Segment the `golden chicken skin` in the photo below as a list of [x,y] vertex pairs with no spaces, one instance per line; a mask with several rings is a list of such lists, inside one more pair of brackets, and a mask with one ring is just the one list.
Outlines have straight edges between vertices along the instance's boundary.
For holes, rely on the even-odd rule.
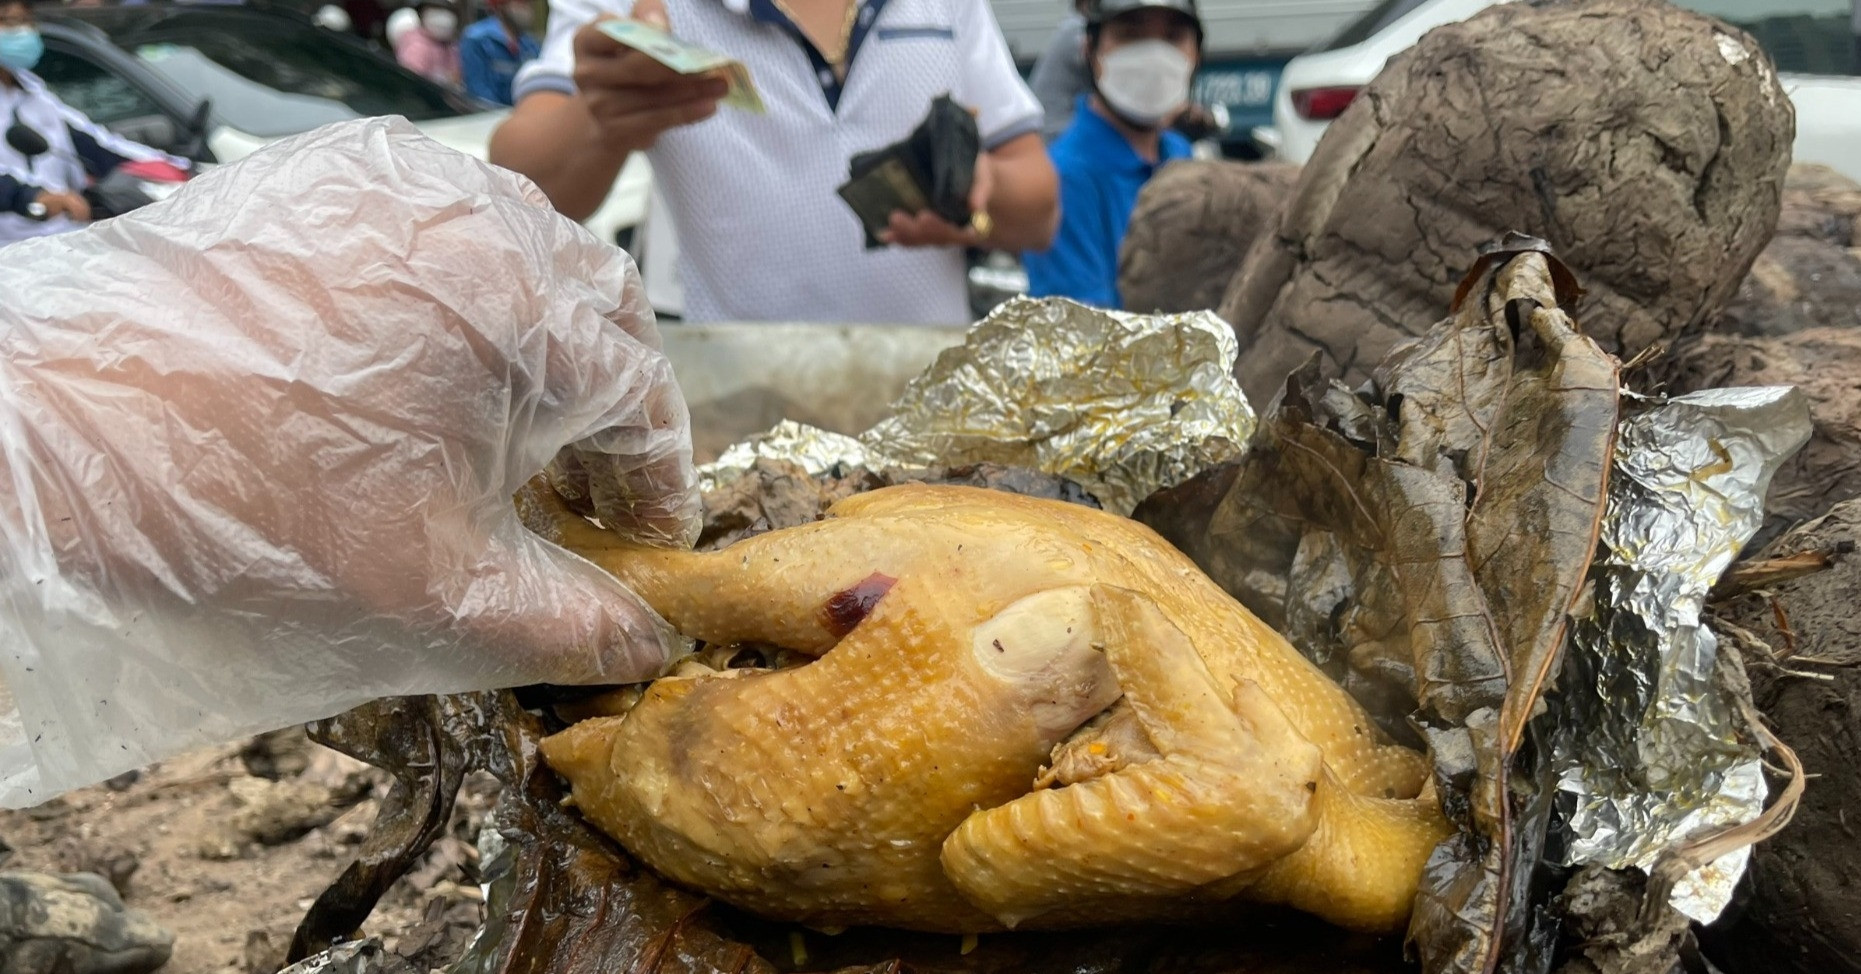
[[1407,919],[1425,858],[1449,830],[1431,796],[1422,755],[1388,742],[1354,700],[1146,526],[1090,508],[975,488],[903,485],[839,501],[820,522],[757,536],[711,554],[634,548],[583,521],[564,523],[561,541],[614,574],[685,634],[712,644],[769,644],[817,657],[799,666],[658,679],[623,716],[591,718],[543,741],[545,760],[568,780],[582,815],[663,876],[758,914],[824,929],[869,925],[961,933],[1232,913],[1237,902],[1286,904],[1355,930],[1396,931]]

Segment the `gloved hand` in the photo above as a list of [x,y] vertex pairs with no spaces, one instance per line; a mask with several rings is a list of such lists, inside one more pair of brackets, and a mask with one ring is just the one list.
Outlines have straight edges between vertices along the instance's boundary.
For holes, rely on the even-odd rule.
[[18,710],[0,704],[0,805],[30,804],[191,747],[333,714],[376,696],[485,689],[537,682],[625,682],[654,676],[678,637],[613,578],[522,529],[510,497],[560,452],[607,522],[654,544],[688,545],[698,527],[687,416],[630,259],[557,214],[528,181],[432,143],[399,119],[331,125],[200,177],[169,200],[80,232],[9,246],[0,267],[0,664]]

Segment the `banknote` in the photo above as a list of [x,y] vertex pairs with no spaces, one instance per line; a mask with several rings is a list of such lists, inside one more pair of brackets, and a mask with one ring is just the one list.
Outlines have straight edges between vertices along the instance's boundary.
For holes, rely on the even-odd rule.
[[618,42],[643,53],[676,72],[688,75],[719,73],[727,80],[729,86],[721,104],[758,114],[764,114],[766,109],[746,67],[729,56],[682,41],[660,28],[640,21],[612,19],[598,22],[599,29]]

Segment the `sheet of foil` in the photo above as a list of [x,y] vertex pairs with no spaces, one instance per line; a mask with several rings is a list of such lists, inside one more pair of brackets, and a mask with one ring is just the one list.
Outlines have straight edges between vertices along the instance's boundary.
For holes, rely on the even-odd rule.
[[818,474],[838,462],[883,466],[937,466],[989,462],[1032,468],[1072,479],[1094,495],[1106,509],[1126,514],[1151,493],[1239,455],[1256,424],[1255,414],[1232,374],[1238,347],[1230,327],[1210,312],[1149,316],[1097,310],[1063,299],[1015,298],[970,330],[963,345],[946,351],[893,402],[888,416],[855,441],[789,422],[734,448],[700,472],[707,488],[732,478],[760,457],[790,459]]
[[370,938],[338,944],[323,952],[306,958],[281,970],[278,974],[376,974],[387,966],[389,953],[378,938]]
[[802,467],[812,476],[819,476],[839,465],[872,467],[874,459],[857,439],[790,420],[785,420],[770,429],[729,447],[714,462],[698,467],[700,491],[710,491],[746,472],[760,459],[776,459],[790,461]]
[[[1807,399],[1791,386],[1711,390],[1670,400],[1622,422],[1596,563],[1592,569],[1594,604],[1572,627],[1566,659],[1567,725],[1580,731],[1561,737],[1555,750],[1563,864],[1648,869],[1668,849],[1709,829],[1748,822],[1762,811],[1767,792],[1758,753],[1740,734],[1738,714],[1715,677],[1719,642],[1701,618],[1708,593],[1762,522],[1765,495],[1776,468],[1807,441],[1811,430]],[[1673,906],[1700,922],[1712,922],[1727,904],[1749,856],[1744,849],[1699,869],[1675,886]]]

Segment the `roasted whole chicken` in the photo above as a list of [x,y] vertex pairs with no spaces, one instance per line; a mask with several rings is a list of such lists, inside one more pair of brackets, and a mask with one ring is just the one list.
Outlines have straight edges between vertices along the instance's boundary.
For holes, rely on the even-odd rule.
[[1237,914],[1244,902],[1291,905],[1352,929],[1394,931],[1406,921],[1425,859],[1449,830],[1433,799],[1423,755],[1390,743],[1350,697],[1144,525],[1085,507],[972,488],[907,485],[849,497],[814,524],[761,535],[709,554],[628,547],[583,520],[564,523],[560,540],[621,578],[683,633],[712,645],[767,644],[818,657],[794,667],[660,678],[623,715],[585,720],[543,742],[545,760],[568,780],[581,814],[662,875],[756,913],[828,930],[863,924],[959,933]]

